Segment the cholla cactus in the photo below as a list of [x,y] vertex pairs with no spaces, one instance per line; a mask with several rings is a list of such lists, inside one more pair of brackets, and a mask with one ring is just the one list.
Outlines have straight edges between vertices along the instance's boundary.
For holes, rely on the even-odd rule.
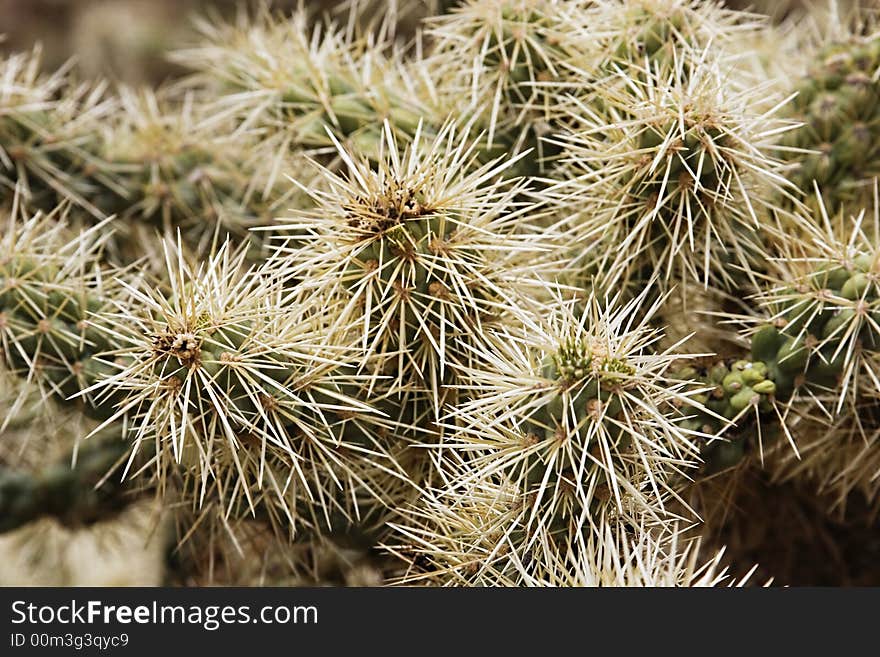
[[197,86],[219,87],[220,112],[237,116],[242,128],[257,126],[271,131],[268,139],[281,151],[296,146],[321,149],[333,146],[326,132],[327,125],[341,138],[351,139],[367,152],[376,156],[379,138],[377,127],[387,118],[401,135],[412,134],[425,111],[416,100],[415,85],[394,55],[388,55],[382,45],[352,39],[330,27],[312,27],[307,12],[300,10],[287,20],[278,20],[265,10],[251,18],[243,14],[236,24],[199,23],[203,45],[176,53],[175,60],[199,72],[193,81]]
[[[878,174],[875,155],[878,147],[877,123],[880,99],[877,71],[880,66],[880,39],[873,21],[858,16],[848,21],[835,14],[830,23],[837,26],[811,62],[807,72],[794,88],[796,95],[788,106],[789,115],[803,125],[786,136],[785,145],[791,149],[789,159],[794,165],[790,177],[807,196],[808,202],[816,209],[823,201],[833,213],[841,209],[854,212],[873,198],[873,180]],[[816,194],[813,190],[813,181],[819,186]]]
[[[701,2],[697,0],[599,0],[592,3],[588,15],[604,48],[600,67],[609,70],[631,66],[644,70],[646,61],[664,67],[678,60],[691,60],[684,64],[688,69],[698,70],[701,60],[708,56],[736,60],[743,55],[736,51],[742,40],[761,30],[767,21],[759,15],[730,10],[717,1]],[[712,44],[712,55],[705,51]]]
[[[100,254],[109,234],[104,223],[72,237],[58,211],[49,217],[39,213],[19,220],[19,210],[15,207],[5,218],[6,228],[0,258],[0,323],[3,366],[39,385],[45,392],[68,398],[91,386],[108,368],[99,356],[113,344],[92,322],[94,315],[110,304],[104,283],[107,272],[100,266]],[[83,409],[87,414],[100,417],[102,411],[94,396],[86,394]]]
[[[26,555],[47,527],[123,525],[149,495],[174,533],[166,582],[192,584],[397,584],[525,586],[696,586],[767,581],[778,567],[783,584],[801,573],[775,558],[780,534],[764,508],[809,510],[794,537],[833,536],[849,554],[880,502],[878,219],[875,186],[876,42],[871,21],[837,22],[805,81],[791,75],[815,50],[800,19],[774,29],[762,17],[695,0],[468,0],[454,7],[435,2],[411,43],[401,42],[403,10],[359,3],[338,27],[301,9],[290,16],[243,12],[233,23],[201,22],[199,39],[173,56],[194,74],[157,90],[76,82],[72,68],[40,74],[37,51],[0,61],[0,352],[0,527]],[[875,559],[867,543],[853,563]]]
[[314,193],[317,209],[279,226],[280,231],[292,234],[289,248],[283,248],[283,263],[289,267],[292,276],[303,279],[303,286],[326,298],[340,298],[343,308],[340,320],[359,327],[363,369],[376,362],[375,376],[387,375],[394,379],[393,393],[415,388],[430,390],[436,403],[442,399],[441,385],[449,382],[451,366],[467,362],[473,357],[472,346],[480,342],[487,326],[502,321],[506,311],[525,301],[527,290],[541,288],[540,272],[553,269],[552,233],[539,233],[528,226],[516,198],[524,191],[523,183],[503,180],[501,175],[511,162],[496,161],[473,168],[476,144],[451,121],[432,139],[417,132],[411,145],[400,150],[387,123],[382,161],[375,167],[365,158],[339,148],[348,170],[344,176],[326,170],[329,191]]
[[878,226],[876,213],[867,227],[864,212],[851,220],[841,213],[832,220],[823,211],[819,226],[811,226],[809,221],[801,221],[804,233],[809,231],[806,240],[789,240],[786,254],[776,261],[776,271],[760,296],[760,304],[767,309],[769,324],[760,328],[752,337],[752,356],[768,364],[777,386],[777,396],[788,397],[796,387],[805,385],[827,390],[835,400],[834,409],[838,413],[847,399],[876,395],[877,387],[876,351],[880,326],[876,320],[878,294],[876,237]]
[[582,8],[576,3],[561,3],[550,0],[471,0],[453,9],[449,14],[430,19],[428,33],[433,47],[425,64],[440,82],[439,86],[445,92],[438,102],[462,115],[474,114],[486,131],[486,148],[487,154],[535,149],[519,168],[533,173],[542,169],[556,149],[542,138],[551,134],[557,95],[571,75],[565,65],[572,56],[566,52],[565,35],[582,22]]
[[[335,319],[339,310],[317,298],[310,301],[302,291],[285,292],[281,279],[264,270],[244,267],[245,251],[232,252],[227,244],[213,257],[196,268],[185,263],[181,251],[166,245],[169,288],[127,285],[121,312],[105,319],[119,348],[113,352],[117,371],[97,383],[95,390],[111,390],[125,396],[109,421],[125,418],[134,426],[134,450],[151,443],[158,457],[159,477],[167,462],[179,464],[197,478],[199,497],[210,487],[228,512],[256,512],[255,496],[265,493],[291,518],[300,517],[296,507],[300,499],[325,499],[339,486],[347,492],[369,484],[358,469],[377,461],[390,470],[379,429],[381,422],[363,418],[374,410],[358,398],[358,375],[345,369],[345,358],[352,349],[336,336],[347,328]],[[384,492],[368,489],[378,499]]]
[[119,94],[120,109],[101,137],[101,156],[106,165],[93,174],[98,206],[106,215],[116,215],[117,243],[147,239],[158,230],[172,238],[177,230],[202,254],[230,235],[239,240],[245,237],[249,228],[268,223],[274,211],[284,207],[291,193],[278,191],[277,182],[288,170],[281,165],[282,170],[273,174],[263,162],[256,162],[249,150],[256,149],[260,156],[264,151],[259,141],[247,135],[230,138],[231,130],[228,125],[217,126],[209,123],[202,107],[189,94],[181,98],[161,97],[148,90],[138,92],[123,88]]
[[737,578],[728,574],[728,567],[723,565],[725,549],[723,547],[703,560],[700,539],[688,538],[677,524],[658,532],[649,530],[642,526],[633,527],[619,522],[613,522],[598,530],[596,539],[591,536],[589,541],[568,558],[580,559],[574,566],[562,571],[563,577],[541,581],[540,585],[552,586],[627,587],[676,587],[701,588],[721,586],[742,587],[750,583],[754,568]]
[[688,538],[679,525],[660,527],[634,519],[610,518],[600,520],[593,533],[550,531],[527,523],[520,495],[511,485],[482,483],[478,486],[427,492],[420,506],[411,510],[404,522],[396,526],[398,542],[388,546],[407,563],[407,569],[394,583],[409,585],[424,584],[439,586],[652,586],[697,587],[747,584],[751,573],[743,573],[738,580],[731,580],[722,564],[723,547],[701,564],[700,539]]
[[[566,135],[561,137],[563,167],[558,176],[563,180],[545,192],[568,220],[575,245],[584,245],[575,259],[599,271],[598,279],[603,286],[644,278],[643,271],[662,271],[662,281],[679,278],[699,281],[705,286],[732,287],[737,275],[754,270],[765,254],[760,233],[779,197],[788,193],[780,162],[772,156],[773,138],[782,129],[769,114],[749,110],[749,93],[733,93],[721,70],[708,61],[689,75],[680,60],[671,68],[644,71],[644,81],[629,81],[622,90],[601,89],[601,111],[593,110],[591,97],[573,102],[567,111],[572,118]],[[574,197],[589,200],[584,208],[571,204]],[[609,246],[589,248],[600,238]]]
[[703,407],[692,397],[700,392],[670,378],[670,370],[677,357],[672,351],[654,351],[659,333],[646,325],[647,319],[634,324],[632,314],[644,296],[621,307],[607,307],[591,297],[581,315],[573,313],[572,303],[559,303],[545,321],[528,322],[522,329],[493,332],[466,378],[473,397],[450,412],[458,431],[443,447],[447,450],[460,450],[469,455],[473,479],[504,473],[527,501],[529,521],[537,519],[543,527],[566,522],[593,523],[611,507],[617,512],[663,513],[664,499],[670,492],[669,478],[693,464],[698,433],[681,428],[680,406]]
[[[392,525],[397,534],[388,540],[388,550],[408,565],[398,581],[407,584],[425,583],[452,586],[520,586],[541,573],[546,560],[532,558],[545,547],[551,550],[550,543],[560,530],[534,523],[527,524],[528,511],[521,493],[510,482],[492,478],[476,482],[426,490],[418,504],[404,510],[404,517]],[[459,463],[456,468],[447,467],[447,475],[461,474],[464,464]]]
[[0,62],[0,179],[1,199],[8,202],[16,192],[20,194],[34,206],[50,211],[62,200],[70,201],[98,217],[103,216],[89,195],[88,173],[101,164],[96,154],[96,126],[108,113],[113,104],[104,99],[104,85],[77,85],[69,78],[69,65],[48,76],[40,72],[41,52],[38,47],[31,53],[22,53],[5,57]]

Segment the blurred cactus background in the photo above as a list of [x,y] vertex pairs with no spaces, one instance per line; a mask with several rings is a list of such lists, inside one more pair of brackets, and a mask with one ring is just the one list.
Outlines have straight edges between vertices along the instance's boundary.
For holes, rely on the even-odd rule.
[[880,585],[880,23],[872,2],[727,2],[704,0],[425,0],[242,3],[230,0],[0,0],[0,585],[854,586]]

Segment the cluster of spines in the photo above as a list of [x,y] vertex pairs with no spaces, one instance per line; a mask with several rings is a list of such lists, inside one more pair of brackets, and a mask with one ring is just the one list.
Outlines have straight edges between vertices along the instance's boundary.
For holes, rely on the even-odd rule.
[[[682,428],[680,407],[698,405],[693,392],[666,375],[676,356],[652,350],[659,335],[644,324],[633,326],[631,313],[638,301],[619,308],[590,299],[583,313],[576,313],[575,303],[559,300],[547,318],[524,318],[521,326],[490,331],[484,351],[464,373],[458,403],[450,409],[445,424],[449,436],[437,448],[449,490],[439,489],[437,495],[478,496],[497,487],[508,491],[509,503],[491,511],[496,522],[506,523],[494,531],[504,542],[495,544],[487,529],[483,563],[495,578],[498,568],[512,576],[523,562],[536,572],[550,571],[572,543],[587,538],[605,519],[619,517],[666,517],[665,504],[675,496],[670,483],[695,465],[699,432]],[[471,541],[479,528],[472,528]]]
[[[124,252],[126,241],[155,245],[157,232],[172,236],[179,228],[193,249],[204,254],[228,236],[240,241],[247,240],[249,227],[268,224],[272,215],[289,200],[294,191],[279,184],[302,163],[293,153],[277,153],[270,142],[254,131],[235,131],[236,124],[206,107],[205,99],[192,91],[112,89],[106,84],[77,84],[67,66],[49,76],[39,73],[40,53],[12,55],[0,61],[0,137],[0,186],[4,205],[10,206],[16,196],[30,208],[51,212],[61,203],[71,204],[70,222],[80,225],[91,226],[109,216],[115,217],[116,236],[104,256],[123,264],[137,257]],[[255,244],[251,258],[259,259],[266,254]]]
[[145,231],[136,232],[137,225],[172,237],[178,229],[189,243],[202,252],[209,251],[213,243],[230,235],[237,240],[245,240],[249,228],[267,223],[273,211],[288,196],[278,190],[276,173],[274,185],[264,164],[255,162],[250,150],[259,150],[260,141],[249,134],[224,136],[231,131],[228,124],[212,123],[203,106],[189,94],[179,98],[171,94],[121,89],[118,96],[119,108],[100,135],[100,152],[105,163],[104,171],[95,171],[97,193],[95,203],[105,215],[115,215],[121,231],[117,241],[140,238]]
[[427,34],[431,42],[431,49],[424,63],[438,81],[440,107],[458,114],[476,116],[479,127],[487,132],[483,152],[488,158],[506,151],[518,152],[531,151],[517,166],[518,171],[533,175],[548,167],[558,148],[545,139],[554,132],[553,119],[558,95],[571,75],[566,65],[571,57],[563,37],[582,23],[580,6],[548,0],[493,0],[489,2],[470,1],[462,4],[447,14],[433,18],[428,23]]
[[235,116],[241,129],[257,128],[264,131],[267,142],[280,150],[299,148],[334,151],[327,133],[328,126],[341,140],[351,141],[374,157],[378,156],[379,125],[387,119],[402,138],[413,133],[426,111],[418,100],[417,85],[401,64],[397,55],[384,44],[354,39],[332,26],[312,27],[309,14],[301,9],[285,20],[279,20],[266,10],[254,16],[244,16],[235,24],[212,24],[204,21],[200,26],[204,45],[178,52],[175,59],[196,72],[192,82],[197,88],[206,87],[218,96],[218,113]]
[[739,30],[756,31],[756,24],[731,22],[725,11],[713,5],[698,8],[687,2],[636,3],[638,8],[603,6],[597,11],[595,28],[611,57],[585,57],[577,66],[579,84],[568,90],[558,103],[559,133],[549,139],[560,146],[559,164],[542,195],[570,225],[573,263],[584,271],[586,279],[607,290],[621,283],[644,284],[655,270],[663,274],[653,282],[666,290],[676,281],[693,281],[723,289],[754,286],[748,275],[766,256],[763,231],[768,216],[791,191],[775,152],[777,135],[788,127],[775,116],[777,109],[754,101],[759,95],[724,44]]
[[[112,341],[93,323],[97,313],[107,308],[110,303],[103,277],[109,273],[101,266],[100,256],[108,235],[100,232],[107,226],[100,224],[79,235],[70,235],[58,217],[39,214],[20,221],[15,210],[9,214],[0,259],[0,341],[4,365],[61,398],[69,398],[90,387],[109,369],[107,362],[100,357],[112,346]],[[92,395],[87,395],[83,409],[90,416],[101,417],[102,407]]]
[[448,122],[434,138],[416,134],[411,146],[399,148],[390,129],[386,130],[383,160],[374,166],[365,156],[340,148],[340,155],[349,169],[344,176],[327,171],[329,192],[316,192],[317,209],[277,228],[290,239],[280,250],[280,263],[307,288],[326,298],[341,298],[345,321],[359,328],[361,370],[373,365],[376,376],[393,379],[392,392],[430,391],[436,406],[443,397],[443,387],[451,381],[456,363],[467,363],[473,356],[473,345],[488,326],[502,320],[507,310],[528,297],[527,290],[542,288],[541,270],[553,270],[553,232],[539,234],[526,223],[517,197],[525,189],[522,182],[502,177],[510,162],[494,161],[473,168],[476,145],[465,129]]
[[[773,441],[766,438],[783,434],[797,459],[798,447],[794,418],[814,412],[835,425],[877,394],[876,353],[878,340],[876,250],[856,219],[848,231],[832,224],[826,214],[824,231],[810,225],[812,218],[801,218],[801,229],[813,238],[780,258],[755,299],[756,315],[749,320],[757,325],[747,333],[750,349],[749,357],[725,361],[710,361],[700,369],[687,365],[676,370],[676,376],[708,386],[699,399],[713,415],[700,410],[687,419],[687,426],[718,436],[735,423],[740,428],[726,432],[730,442],[710,441],[705,454],[711,468],[728,466],[740,460],[756,432],[761,457]],[[845,240],[834,236],[849,233]]]
[[135,446],[154,444],[160,458],[179,464],[192,475],[199,497],[210,487],[230,512],[257,513],[254,497],[267,497],[290,519],[296,532],[301,505],[316,502],[319,508],[332,509],[336,498],[343,512],[359,488],[379,500],[385,493],[370,483],[370,465],[392,475],[397,471],[387,452],[393,440],[384,438],[396,422],[361,399],[362,379],[346,365],[351,349],[348,327],[335,322],[338,310],[331,302],[306,295],[302,290],[286,291],[283,279],[264,269],[244,266],[245,250],[232,253],[228,245],[197,268],[185,262],[179,249],[167,248],[169,288],[151,289],[144,280],[128,288],[137,311],[128,308],[108,322],[120,346],[115,353],[119,368],[99,385],[99,389],[122,390],[126,398],[115,415],[133,422]]
[[102,215],[89,196],[94,189],[89,185],[88,174],[102,165],[96,153],[98,125],[112,109],[112,103],[105,98],[105,85],[77,85],[70,75],[69,67],[62,68],[51,75],[41,73],[41,52],[38,48],[31,53],[20,53],[0,58],[0,161],[0,200],[9,207],[15,195],[19,195],[35,208],[50,212],[62,201],[69,201],[94,216]]
[[[33,275],[24,260],[8,259],[3,296],[7,363],[66,397],[79,393],[98,414],[133,424],[135,445],[156,444],[156,466],[182,476],[185,497],[224,516],[266,515],[275,529],[301,521],[313,528],[377,521],[392,497],[404,499],[426,472],[416,453],[430,454],[436,470],[426,476],[455,486],[509,486],[515,500],[505,507],[506,549],[490,547],[506,571],[495,583],[576,581],[556,562],[567,546],[589,554],[606,516],[659,511],[697,461],[696,439],[723,433],[755,409],[758,420],[797,401],[835,397],[835,409],[874,387],[874,257],[861,253],[836,264],[818,263],[797,288],[771,288],[750,276],[748,286],[765,288],[771,323],[751,336],[753,355],[700,368],[674,365],[675,350],[657,350],[647,331],[624,324],[645,314],[645,294],[618,316],[589,299],[583,318],[536,347],[515,326],[564,308],[552,279],[558,253],[571,235],[588,250],[601,222],[620,217],[633,241],[610,240],[622,256],[610,265],[589,253],[574,256],[608,276],[603,285],[642,281],[648,268],[733,287],[779,244],[755,234],[778,197],[789,194],[778,163],[763,151],[783,128],[754,127],[772,115],[740,110],[739,82],[723,77],[710,45],[733,36],[741,27],[719,7],[671,1],[637,3],[629,14],[613,1],[580,11],[611,26],[612,55],[587,72],[583,54],[559,45],[567,29],[552,22],[553,3],[475,3],[435,24],[439,61],[460,35],[475,39],[480,71],[496,78],[489,115],[474,122],[511,152],[533,144],[544,172],[570,181],[539,196],[565,218],[570,235],[540,234],[533,225],[546,223],[520,182],[503,179],[528,157],[486,164],[484,144],[458,135],[451,122],[420,121],[389,84],[369,89],[375,70],[409,76],[378,47],[349,44],[335,32],[309,33],[304,14],[279,27],[266,18],[233,32],[252,47],[215,45],[185,54],[229,86],[212,110],[231,117],[237,138],[253,136],[280,159],[289,148],[317,148],[342,163],[345,174],[327,172],[315,211],[299,213],[286,228],[292,234],[265,268],[248,270],[226,245],[196,269],[177,246],[161,282],[124,284],[115,298],[118,313],[107,313],[99,267],[78,279],[66,267]],[[155,129],[180,128],[181,116],[160,112],[148,95],[105,140],[101,171],[88,169],[87,188],[105,187],[106,210],[185,232],[207,253],[205,219],[244,229],[256,216],[236,201],[259,182],[223,168],[182,133],[148,142],[157,157],[127,149]],[[614,206],[588,228],[564,206],[584,197]],[[623,162],[615,177],[606,175],[618,144],[634,145],[643,163]],[[429,82],[433,90],[475,72],[462,69]],[[570,149],[555,171],[541,148]],[[582,334],[586,327],[614,326],[605,342]],[[632,198],[646,202],[647,213],[635,218],[624,209]],[[539,388],[506,388],[512,373],[515,384],[541,378]],[[513,134],[520,128],[537,131],[528,145]],[[545,119],[566,135],[547,141]],[[709,109],[690,102],[705,90]],[[263,48],[268,42],[279,46],[277,61]],[[82,362],[101,364],[101,372],[87,371]],[[571,172],[588,160],[595,170]],[[605,355],[610,343],[625,357]]]
[[484,481],[478,486],[471,485],[426,491],[419,506],[404,511],[404,521],[396,525],[398,542],[385,545],[388,551],[406,564],[406,568],[391,583],[409,585],[458,586],[591,586],[653,586],[693,587],[746,584],[751,572],[736,581],[730,578],[722,565],[723,549],[701,562],[700,540],[688,537],[677,523],[654,525],[637,517],[600,517],[589,531],[580,531],[574,522],[567,530],[548,533],[539,531],[527,519],[528,509],[515,487],[505,483]]

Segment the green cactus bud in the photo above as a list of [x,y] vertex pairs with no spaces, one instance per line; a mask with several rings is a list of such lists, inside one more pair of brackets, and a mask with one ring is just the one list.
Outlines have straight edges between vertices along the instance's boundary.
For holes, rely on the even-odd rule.
[[826,287],[832,290],[840,290],[849,279],[851,275],[850,271],[843,267],[837,267],[827,272],[827,276],[825,284]]
[[763,380],[756,383],[752,386],[752,390],[757,393],[763,395],[771,395],[775,394],[776,390],[776,385],[773,381],[769,380]]
[[755,387],[754,384],[761,382],[765,380],[765,375],[766,367],[762,368],[756,367],[749,367],[745,369],[741,373],[743,384]]
[[733,410],[738,413],[754,403],[758,402],[758,396],[751,387],[745,387],[731,397],[729,403]]
[[740,372],[732,372],[725,376],[722,382],[723,389],[728,393],[732,394],[740,391],[743,387],[743,378]]
[[729,373],[729,369],[722,363],[720,363],[715,365],[710,369],[709,374],[709,380],[714,383],[721,384],[725,377]]

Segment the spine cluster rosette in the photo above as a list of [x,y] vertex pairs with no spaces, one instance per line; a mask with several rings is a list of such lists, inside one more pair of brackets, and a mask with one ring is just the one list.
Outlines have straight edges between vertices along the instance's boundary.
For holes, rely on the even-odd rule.
[[289,239],[281,251],[281,262],[305,288],[321,296],[340,299],[343,321],[359,328],[361,370],[392,378],[394,391],[429,390],[438,404],[455,366],[468,363],[488,326],[504,321],[507,310],[529,302],[528,290],[542,289],[541,273],[554,270],[553,231],[539,232],[526,223],[518,202],[524,183],[500,177],[509,162],[491,162],[472,169],[476,145],[451,122],[435,137],[416,135],[411,145],[400,150],[390,130],[386,130],[385,155],[377,166],[358,154],[339,151],[349,170],[343,175],[326,171],[329,191],[315,193],[317,210],[295,217],[278,227]]
[[776,209],[779,196],[790,194],[780,161],[772,155],[773,141],[780,128],[770,113],[751,109],[747,94],[731,91],[720,70],[707,62],[696,75],[685,78],[680,64],[671,72],[645,71],[645,82],[632,82],[620,91],[604,90],[602,111],[596,111],[589,97],[572,102],[568,132],[557,138],[562,147],[559,179],[542,193],[569,225],[573,247],[573,262],[591,272],[601,287],[640,282],[659,270],[659,283],[668,284],[678,279],[728,289],[752,284],[747,274],[759,268],[766,255],[763,233],[772,227],[771,212]]
[[594,531],[544,532],[527,522],[522,501],[514,486],[483,481],[460,489],[427,490],[418,507],[408,510],[403,521],[395,525],[396,532],[387,548],[407,564],[406,570],[393,582],[406,585],[453,586],[626,587],[693,587],[746,585],[752,573],[746,573],[738,579],[732,578],[723,565],[723,550],[702,558],[700,540],[690,537],[676,524],[656,526],[635,518],[606,518],[598,520]]
[[212,246],[230,236],[240,241],[247,239],[250,228],[268,223],[269,217],[289,200],[290,193],[279,189],[279,178],[290,173],[296,159],[291,158],[279,163],[274,155],[266,158],[265,146],[251,134],[234,134],[231,123],[215,120],[191,94],[179,98],[173,95],[123,89],[119,93],[120,109],[100,133],[99,148],[104,167],[93,170],[91,182],[96,190],[95,203],[104,214],[115,216],[117,251],[126,242],[148,240],[157,232],[173,238],[177,230],[193,249],[201,253],[209,252]]
[[145,281],[123,284],[136,308],[105,318],[116,341],[115,371],[98,383],[95,389],[117,391],[124,396],[112,420],[125,418],[132,428],[134,449],[155,449],[158,476],[169,463],[181,466],[198,484],[201,496],[210,488],[228,512],[257,513],[257,498],[293,519],[302,519],[296,508],[306,500],[322,500],[322,509],[332,505],[325,498],[351,499],[359,489],[380,500],[384,492],[371,488],[368,471],[371,466],[394,474],[383,438],[394,421],[360,399],[360,378],[346,366],[346,358],[353,348],[338,336],[348,328],[336,321],[338,309],[295,288],[287,290],[282,279],[265,270],[244,265],[245,249],[233,253],[227,245],[208,261],[193,266],[184,261],[181,251],[166,245],[169,287],[152,287]]
[[680,407],[702,407],[694,397],[699,392],[671,379],[669,370],[677,356],[651,349],[659,335],[645,324],[633,324],[630,312],[638,302],[616,307],[590,299],[584,311],[577,315],[571,302],[556,306],[549,317],[526,322],[519,330],[510,329],[493,333],[479,359],[482,365],[468,370],[464,386],[470,398],[451,409],[447,420],[450,437],[442,445],[443,452],[466,464],[466,472],[450,480],[477,487],[486,482],[503,482],[516,494],[519,529],[530,536],[521,547],[548,552],[535,558],[546,558],[556,550],[564,550],[572,537],[598,527],[605,518],[635,515],[665,518],[665,504],[674,494],[670,482],[696,465],[700,433],[683,427]]
[[433,46],[424,63],[442,91],[437,104],[464,116],[475,116],[478,125],[486,131],[485,142],[482,148],[484,157],[532,150],[516,167],[519,172],[534,174],[547,168],[558,148],[545,139],[555,131],[557,96],[566,90],[571,74],[567,65],[575,45],[566,43],[566,36],[583,23],[583,10],[574,3],[561,3],[550,0],[493,0],[464,2],[447,14],[433,18],[429,24],[428,34]]

